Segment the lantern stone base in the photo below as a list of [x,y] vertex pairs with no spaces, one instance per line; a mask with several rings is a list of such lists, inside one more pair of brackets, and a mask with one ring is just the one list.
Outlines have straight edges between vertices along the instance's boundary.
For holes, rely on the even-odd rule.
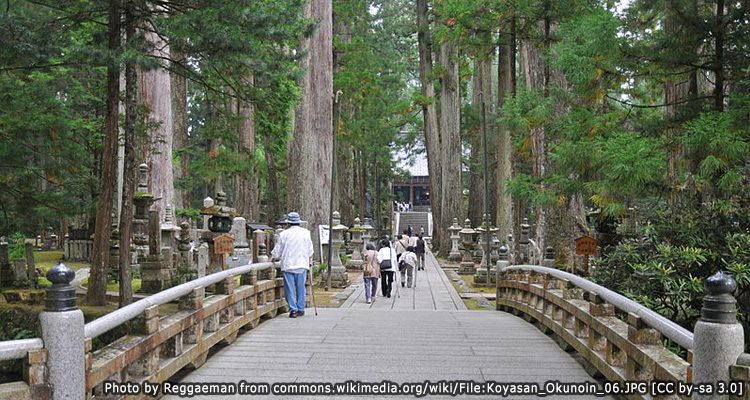
[[347,262],[346,266],[346,270],[349,271],[360,271],[362,270],[362,266],[365,262],[362,260],[349,259]]
[[475,273],[476,267],[474,263],[469,261],[470,262],[464,262],[462,261],[459,266],[458,273],[461,275],[471,275]]
[[146,261],[141,262],[141,271],[142,283],[140,291],[141,293],[154,294],[169,288],[171,285],[172,272],[167,263],[157,257],[153,257],[149,256]]
[[[477,283],[482,284],[486,284],[487,282],[486,278],[487,274],[486,266],[482,265],[482,266],[477,267],[476,272],[474,276],[474,283],[477,284]],[[496,282],[496,270],[495,266],[491,266],[490,271],[490,283],[493,284]]]
[[[343,288],[349,286],[349,281],[346,269],[342,266],[335,266],[335,265],[331,267],[331,286],[335,288]],[[324,275],[324,283],[328,276]],[[324,270],[324,274],[328,273]]]

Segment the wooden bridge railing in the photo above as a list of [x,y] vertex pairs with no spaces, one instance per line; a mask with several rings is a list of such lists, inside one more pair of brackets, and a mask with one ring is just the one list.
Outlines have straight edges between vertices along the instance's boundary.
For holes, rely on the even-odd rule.
[[[164,291],[132,304],[85,325],[86,375],[86,388],[87,398],[124,398],[105,394],[103,383],[107,381],[122,382],[141,382],[146,380],[157,383],[165,382],[182,368],[188,366],[196,369],[205,362],[209,349],[218,343],[231,344],[235,340],[240,329],[256,328],[262,317],[274,318],[280,310],[285,312],[286,304],[283,294],[283,278],[277,277],[275,264],[266,262],[226,270]],[[121,338],[99,350],[92,352],[92,339],[128,321],[132,322],[135,333]],[[178,311],[160,315],[159,306],[179,299]],[[129,399],[154,398],[142,393],[126,397]],[[206,296],[204,288],[215,284],[214,294]]]
[[[68,285],[72,277],[70,269],[51,279],[55,284],[47,293],[47,309],[40,316],[43,338],[0,342],[0,361],[24,359],[24,381],[0,385],[0,398],[27,399],[154,399],[152,395],[144,392],[143,382],[163,383],[184,367],[196,368],[205,363],[209,349],[219,343],[232,344],[241,329],[253,329],[264,318],[272,318],[287,308],[283,290],[283,279],[277,276],[277,266],[270,262],[262,262],[218,272],[169,289],[135,302],[84,325],[82,314],[75,305],[75,289]],[[128,334],[97,350],[93,350],[93,339],[125,324]],[[173,302],[179,303],[170,310],[163,306]],[[213,294],[205,295],[207,287],[213,287]]]
[[[535,323],[546,333],[554,333],[568,350],[575,350],[608,381],[653,382],[659,381],[692,383],[695,378],[693,361],[694,345],[694,334],[649,309],[625,297],[578,276],[552,268],[537,266],[522,265],[518,266],[507,266],[498,271],[497,290],[497,309],[511,312]],[[749,399],[750,356],[734,354],[732,365],[727,366],[731,380],[736,380],[731,393],[743,392],[743,396],[734,398]],[[679,356],[667,348],[665,338],[681,350]],[[643,394],[634,393],[624,397],[633,399],[651,398],[649,393]]]

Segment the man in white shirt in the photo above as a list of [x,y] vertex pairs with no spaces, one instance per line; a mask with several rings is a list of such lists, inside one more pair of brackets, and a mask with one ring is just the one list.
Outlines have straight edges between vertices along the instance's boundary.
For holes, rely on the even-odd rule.
[[300,226],[301,220],[298,212],[289,212],[285,222],[291,226],[280,233],[279,238],[272,251],[273,260],[280,260],[285,286],[285,296],[290,309],[289,318],[295,318],[304,315],[306,295],[306,278],[312,262],[313,248],[310,231]]

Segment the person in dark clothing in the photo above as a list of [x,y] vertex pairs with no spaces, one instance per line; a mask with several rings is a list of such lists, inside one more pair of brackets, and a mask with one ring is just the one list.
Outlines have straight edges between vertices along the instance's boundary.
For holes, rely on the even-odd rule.
[[418,237],[414,251],[417,257],[417,270],[424,270],[424,266],[425,254],[426,251],[425,246],[425,242],[421,233],[416,237]]
[[395,276],[395,272],[398,271],[398,266],[395,252],[387,239],[380,242],[380,248],[377,255],[377,259],[380,267],[381,281],[381,296],[390,298],[392,285]]

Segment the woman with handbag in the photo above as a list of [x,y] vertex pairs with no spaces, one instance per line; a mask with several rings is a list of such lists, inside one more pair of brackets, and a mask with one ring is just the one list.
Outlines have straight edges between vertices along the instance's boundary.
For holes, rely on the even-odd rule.
[[366,303],[370,304],[374,301],[377,290],[378,279],[381,274],[378,259],[378,253],[375,249],[374,245],[368,243],[364,256],[365,261],[363,265],[363,270],[364,290]]
[[381,285],[381,294],[385,297],[390,298],[392,285],[397,267],[397,263],[395,253],[390,243],[387,239],[383,239],[380,243],[380,248],[377,255],[378,262],[380,267]]

